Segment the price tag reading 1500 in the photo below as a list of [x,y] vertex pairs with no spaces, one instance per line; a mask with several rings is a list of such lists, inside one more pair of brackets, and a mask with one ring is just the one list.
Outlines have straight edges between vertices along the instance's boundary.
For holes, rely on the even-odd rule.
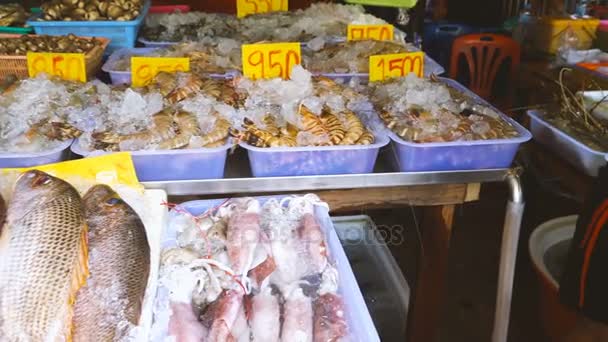
[[190,59],[186,57],[131,57],[131,62],[132,84],[135,87],[147,86],[159,72],[188,72],[190,69]]
[[81,53],[40,53],[28,52],[27,59],[28,73],[30,77],[34,77],[40,73],[46,73],[50,75],[59,77],[65,80],[86,82],[86,76],[85,56]]
[[242,56],[243,72],[245,76],[251,79],[266,78],[273,78],[280,77],[287,80],[290,76],[293,66],[301,63],[301,56],[300,43],[275,43],[273,44],[246,44],[242,45]]
[[391,54],[383,55],[378,55],[370,56],[369,63],[369,82],[382,81],[390,78],[407,76],[409,73],[413,73],[420,77],[424,75],[424,52],[414,52],[412,53]]

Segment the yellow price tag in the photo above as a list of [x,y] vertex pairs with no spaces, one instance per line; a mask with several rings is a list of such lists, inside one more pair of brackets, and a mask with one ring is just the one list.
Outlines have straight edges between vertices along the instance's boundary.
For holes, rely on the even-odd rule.
[[188,72],[190,69],[190,59],[186,57],[171,58],[159,57],[132,57],[131,60],[132,86],[136,87],[147,86],[159,72]]
[[87,80],[85,58],[84,54],[80,53],[45,53],[27,52],[27,59],[28,73],[30,77],[34,77],[40,73],[46,73],[50,75],[59,77],[65,80],[86,82]]
[[391,24],[377,25],[358,25],[350,24],[347,28],[347,41],[366,40],[378,40],[383,41],[390,40],[394,40],[394,28]]
[[301,47],[300,43],[273,43],[271,44],[246,44],[242,45],[242,56],[243,72],[245,76],[252,79],[265,78],[271,78],[280,77],[287,80],[290,76],[293,66],[301,63]]
[[370,56],[369,61],[369,81],[372,82],[385,80],[389,78],[400,77],[406,76],[410,73],[414,73],[419,77],[423,77],[424,73],[424,52],[415,52],[411,53],[392,54],[382,55],[378,55]]
[[288,11],[288,0],[237,0],[237,17],[241,18],[253,14],[264,13],[276,11]]

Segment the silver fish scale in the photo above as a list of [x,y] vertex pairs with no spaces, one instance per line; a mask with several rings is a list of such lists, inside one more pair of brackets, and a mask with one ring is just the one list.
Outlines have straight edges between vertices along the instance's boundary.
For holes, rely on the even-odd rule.
[[46,340],[51,329],[61,336],[68,307],[73,273],[77,266],[81,235],[84,222],[81,202],[76,191],[66,191],[46,206],[33,209],[19,221],[10,225],[10,239],[8,246],[5,265],[0,271],[0,279],[6,280],[0,296],[0,315],[4,320],[0,336],[5,336],[10,341],[28,340],[35,341]]

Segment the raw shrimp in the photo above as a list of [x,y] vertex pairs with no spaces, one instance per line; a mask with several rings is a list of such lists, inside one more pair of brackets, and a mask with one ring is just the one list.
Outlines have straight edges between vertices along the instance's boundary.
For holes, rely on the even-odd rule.
[[369,145],[374,143],[375,139],[374,135],[370,132],[366,130],[363,134],[356,142],[356,144],[361,145]]
[[344,138],[339,145],[351,145],[356,143],[361,137],[364,133],[365,129],[359,118],[350,110],[346,110],[344,113],[345,119],[345,125],[347,129],[346,134]]
[[313,338],[313,314],[312,303],[309,297],[305,296],[301,288],[297,287],[289,293],[285,294],[284,312],[283,315],[284,318],[281,335],[281,342],[312,342]]
[[192,136],[197,136],[201,134],[201,133],[197,118],[193,114],[183,111],[179,111],[174,117],[174,121],[177,125],[179,132],[176,136],[170,139],[162,141],[159,145],[158,149],[176,149],[181,148],[188,145]]
[[272,288],[269,285],[261,290],[258,294],[254,295],[252,299],[252,309],[250,323],[253,337],[253,341],[257,341],[270,342],[279,340],[280,326],[280,310],[278,298],[272,294]]
[[322,135],[327,134],[327,130],[326,130],[320,117],[315,114],[311,111],[304,105],[300,105],[299,109],[299,113],[301,118],[301,123],[304,131],[310,132],[315,135]]
[[163,110],[152,117],[154,126],[144,131],[132,134],[120,135],[108,132],[94,133],[91,137],[100,142],[110,144],[117,144],[124,141],[131,140],[141,141],[149,144],[162,142],[160,141],[171,139],[174,135],[172,114],[168,110]]
[[180,77],[177,81],[177,85],[167,96],[166,94],[166,99],[169,104],[174,104],[183,100],[196,93],[200,91],[204,84],[204,81],[199,77],[192,74],[186,74],[183,76],[181,74],[175,77]]

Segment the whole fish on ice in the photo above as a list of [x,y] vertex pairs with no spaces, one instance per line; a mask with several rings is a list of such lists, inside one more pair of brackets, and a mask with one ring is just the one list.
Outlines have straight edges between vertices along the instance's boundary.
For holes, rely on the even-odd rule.
[[0,341],[62,341],[71,339],[72,331],[73,303],[77,291],[85,282],[88,275],[86,236],[87,232],[82,201],[76,189],[66,182],[39,171],[34,170],[23,173],[17,180],[12,198],[7,209],[6,225],[0,238]]
[[138,325],[144,295],[148,279],[150,264],[150,250],[144,226],[136,212],[109,187],[105,185],[95,185],[83,197],[86,218],[89,228],[88,238],[90,258],[89,262],[90,276],[85,287],[81,288],[77,295],[74,312],[74,342],[100,341],[118,341],[128,336],[130,328]]

